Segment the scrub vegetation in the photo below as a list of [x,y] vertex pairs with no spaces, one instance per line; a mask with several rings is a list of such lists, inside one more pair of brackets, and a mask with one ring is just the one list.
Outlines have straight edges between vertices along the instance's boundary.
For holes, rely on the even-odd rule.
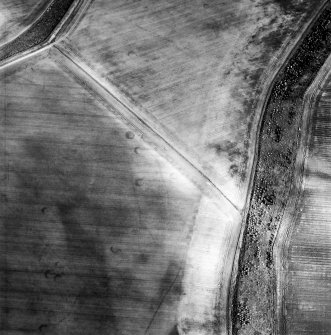
[[313,26],[277,77],[265,110],[259,141],[258,158],[254,182],[240,255],[239,264],[232,309],[233,334],[254,335],[268,335],[273,333],[275,316],[274,312],[276,288],[276,271],[273,259],[273,244],[289,195],[293,178],[294,166],[300,135],[300,128],[303,109],[302,105],[304,94],[329,55],[331,51],[331,32],[329,28],[331,21],[331,8],[327,7]]

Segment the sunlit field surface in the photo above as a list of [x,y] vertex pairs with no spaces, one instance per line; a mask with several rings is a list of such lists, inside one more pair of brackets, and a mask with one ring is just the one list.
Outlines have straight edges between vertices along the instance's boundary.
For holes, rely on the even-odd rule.
[[331,327],[330,295],[331,247],[331,226],[330,222],[331,212],[331,108],[331,78],[330,76],[318,96],[317,104],[313,112],[311,128],[311,135],[308,154],[306,160],[303,181],[303,193],[300,202],[300,214],[295,223],[295,227],[291,237],[288,255],[289,259],[287,296],[285,296],[286,326],[286,333],[292,335],[302,335],[329,334]]

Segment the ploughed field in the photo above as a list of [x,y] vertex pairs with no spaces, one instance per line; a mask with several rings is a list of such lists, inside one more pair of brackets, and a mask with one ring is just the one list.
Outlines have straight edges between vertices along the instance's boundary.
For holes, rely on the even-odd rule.
[[[133,127],[110,105],[105,102],[68,64],[69,60],[53,49],[1,70],[2,102],[1,117],[2,145],[2,175],[1,194],[3,201],[1,224],[1,331],[9,333],[22,332],[58,332],[70,334],[96,333],[101,334],[174,334],[178,331],[187,333],[214,334],[226,333],[227,299],[232,264],[240,226],[239,212],[223,197],[206,197],[170,164],[163,159],[142,140],[143,135]],[[10,63],[11,58],[45,42],[65,12],[58,1],[54,1],[47,11],[23,34],[1,49],[1,59]]]
[[[1,176],[0,255],[0,334],[48,333],[62,334],[144,334],[147,329],[149,334],[170,333],[177,323],[176,317],[186,254],[196,216],[199,211],[200,192],[171,166],[141,141],[139,137],[108,108],[58,65],[55,58],[48,58],[47,53],[1,71],[0,77]],[[213,215],[216,221],[220,221],[216,210]]]
[[278,75],[268,101],[262,123],[259,141],[258,157],[254,182],[240,254],[239,264],[233,299],[232,319],[233,333],[248,335],[271,334],[277,326],[276,320],[276,270],[274,263],[273,248],[275,239],[289,196],[294,173],[296,154],[300,137],[300,129],[303,110],[302,102],[306,91],[329,55],[331,50],[330,38],[331,10],[329,4],[321,14]]
[[303,180],[304,187],[300,201],[300,213],[296,217],[287,255],[288,261],[286,287],[286,293],[284,297],[284,318],[286,335],[302,335],[329,334],[331,327],[330,290],[331,274],[331,225],[330,221],[331,213],[331,110],[331,75],[319,94],[313,113],[311,128],[311,133],[305,165]]
[[[55,51],[42,53],[0,70],[0,85],[1,182],[0,249],[0,333],[9,334],[25,333],[90,334],[176,334],[178,327],[188,334],[193,329],[201,334],[224,333],[228,284],[240,222],[237,212],[225,201],[204,197],[200,190],[142,140],[142,136],[113,109],[73,73],[69,71],[61,54]],[[225,283],[220,290],[219,282]]]

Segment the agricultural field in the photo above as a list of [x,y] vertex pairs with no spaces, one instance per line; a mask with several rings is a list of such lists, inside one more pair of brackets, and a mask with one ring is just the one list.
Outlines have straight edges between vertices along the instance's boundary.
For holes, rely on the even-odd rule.
[[284,334],[328,334],[331,326],[330,321],[330,258],[331,254],[330,245],[331,236],[329,195],[330,183],[329,179],[330,171],[330,119],[331,57],[326,63],[307,94],[305,106],[306,112],[306,135],[301,144],[301,154],[298,159],[297,179],[300,179],[301,187],[297,187],[297,194],[293,194],[292,205],[288,208],[283,239],[285,243],[280,257],[283,264],[282,292],[281,319],[281,329]]
[[0,46],[13,38],[24,30],[31,25],[34,20],[44,11],[51,2],[51,0],[1,0],[0,5]]
[[[59,54],[46,52],[27,61],[10,67],[1,72],[1,240],[1,333],[34,332],[73,334],[140,334],[168,334],[180,323],[185,330],[192,327],[187,316],[178,320],[177,310],[189,316],[192,308],[209,320],[204,327],[212,330],[218,310],[214,303],[215,295],[226,301],[227,286],[219,294],[219,285],[223,274],[205,275],[215,268],[230,268],[237,232],[233,233],[233,240],[229,239],[229,230],[235,230],[238,219],[232,207],[218,199],[206,199],[194,185],[142,141],[132,128],[74,77],[69,75]],[[191,286],[192,279],[203,286]],[[228,254],[228,259],[220,258],[219,254]],[[205,261],[196,264],[195,258]]]
[[309,144],[309,152],[306,163],[303,182],[304,188],[301,203],[301,213],[295,225],[295,229],[291,238],[289,256],[288,278],[289,282],[288,293],[285,300],[286,310],[286,329],[288,334],[298,335],[309,334],[328,334],[331,326],[330,295],[331,252],[330,247],[331,236],[330,217],[331,213],[330,198],[331,185],[330,176],[331,171],[330,128],[331,118],[330,114],[331,100],[330,96],[331,88],[331,76],[322,91],[313,117],[311,142]]
[[[311,131],[308,125],[306,93],[316,77],[326,76],[326,62],[331,50],[331,1],[318,0],[313,2],[270,0],[202,1],[100,0],[0,1],[4,15],[0,22],[0,38],[11,42],[0,45],[0,274],[0,333],[152,335],[274,335],[325,333],[328,306],[325,281],[330,255],[328,238],[327,181],[328,105],[331,78],[321,89]],[[304,175],[297,162],[305,150],[305,140],[311,140]],[[302,211],[295,206],[302,199]]]
[[259,100],[266,94],[265,90],[278,65],[278,61],[287,53],[283,49],[292,42],[298,32],[322,1],[316,1],[312,4],[295,1],[253,1],[249,0],[233,1],[150,1],[94,0],[91,4],[76,27],[60,45],[72,59],[98,80],[145,122],[154,129],[219,187],[225,195],[240,209],[244,206],[251,172],[257,125],[260,114]]

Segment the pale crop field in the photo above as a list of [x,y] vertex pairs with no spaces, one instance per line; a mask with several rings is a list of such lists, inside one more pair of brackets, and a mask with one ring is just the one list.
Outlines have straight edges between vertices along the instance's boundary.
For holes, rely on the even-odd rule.
[[289,262],[287,285],[287,292],[285,297],[286,325],[286,333],[290,335],[303,335],[328,334],[331,326],[330,298],[331,244],[331,226],[330,222],[331,208],[331,126],[331,77],[322,89],[318,97],[318,101],[314,111],[311,128],[311,137],[308,154],[306,159],[303,182],[303,193],[300,202],[301,212],[295,224],[295,228],[291,238],[288,256]]

